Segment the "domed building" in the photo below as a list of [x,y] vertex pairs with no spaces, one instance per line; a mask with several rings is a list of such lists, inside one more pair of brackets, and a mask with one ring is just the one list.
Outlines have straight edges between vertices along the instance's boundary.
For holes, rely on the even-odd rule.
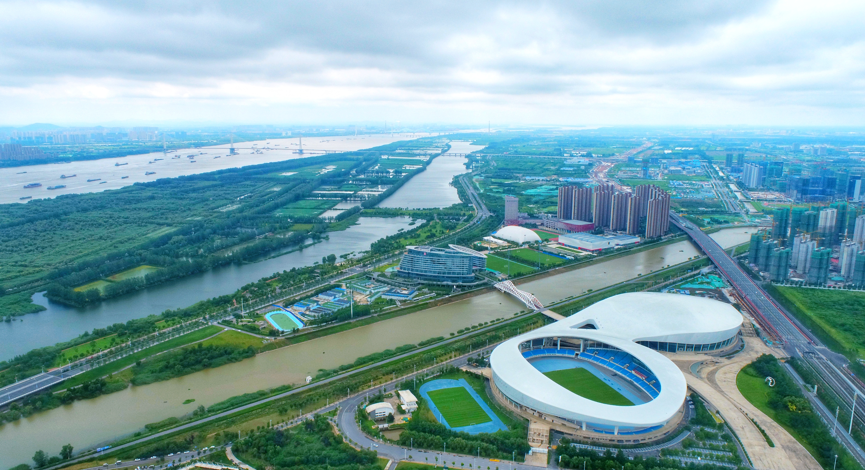
[[492,234],[494,237],[521,245],[527,243],[537,243],[542,241],[540,237],[533,231],[523,227],[517,226],[507,226]]

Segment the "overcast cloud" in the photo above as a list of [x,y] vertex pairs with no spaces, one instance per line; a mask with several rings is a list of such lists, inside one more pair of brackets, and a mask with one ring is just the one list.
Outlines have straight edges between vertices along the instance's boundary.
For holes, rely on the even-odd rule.
[[693,1],[435,2],[345,2],[49,1],[0,1],[0,124],[17,125],[43,121],[69,125],[114,122],[308,123],[385,121],[520,124],[650,124],[865,125],[865,2],[767,2],[756,0]]

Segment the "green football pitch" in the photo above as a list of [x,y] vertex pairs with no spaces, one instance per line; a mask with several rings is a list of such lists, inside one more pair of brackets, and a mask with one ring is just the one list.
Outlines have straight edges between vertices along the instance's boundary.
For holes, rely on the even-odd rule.
[[620,406],[633,406],[634,404],[617,391],[587,370],[580,368],[573,368],[554,371],[545,373],[544,375],[571,392],[593,401],[604,404]]
[[456,428],[493,421],[464,387],[454,387],[430,391],[428,395],[451,428]]

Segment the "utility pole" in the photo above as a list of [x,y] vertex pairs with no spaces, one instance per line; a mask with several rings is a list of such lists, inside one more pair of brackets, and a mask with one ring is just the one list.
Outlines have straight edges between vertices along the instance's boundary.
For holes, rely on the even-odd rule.
[[838,415],[840,408],[840,406],[837,406],[836,409],[835,417],[835,421],[833,425],[832,434],[833,438],[836,434],[836,430],[838,422]]
[[852,434],[852,431],[853,419],[855,415],[856,399],[858,395],[858,391],[854,391],[854,396],[852,408],[850,421],[848,429],[848,434]]

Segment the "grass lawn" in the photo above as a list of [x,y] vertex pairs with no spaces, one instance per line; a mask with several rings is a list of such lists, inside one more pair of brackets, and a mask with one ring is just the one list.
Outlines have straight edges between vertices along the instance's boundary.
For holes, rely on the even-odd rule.
[[262,346],[262,339],[242,332],[232,330],[228,330],[202,343],[206,346],[232,346],[241,348],[245,348],[251,346],[257,349]]
[[525,264],[533,266],[536,266],[539,260],[542,267],[545,266],[557,266],[565,263],[565,260],[539,252],[538,251],[526,248],[522,248],[515,250],[511,250],[511,255],[512,259],[516,258]]
[[865,292],[858,292],[810,289],[791,287],[777,287],[770,290],[770,293],[781,293],[776,298],[831,348],[840,353],[854,352],[860,357],[865,357],[865,317],[861,314],[865,309]]
[[74,288],[74,291],[83,292],[92,289],[97,289],[101,291],[107,286],[111,284],[109,281],[101,280],[94,281],[84,285]]
[[621,183],[632,187],[637,187],[635,186],[650,184],[658,186],[661,189],[669,192],[670,188],[669,184],[665,181],[654,180],[636,179],[621,179]]
[[456,387],[432,391],[427,394],[433,402],[449,425],[454,428],[484,423],[492,421],[488,415],[468,392],[464,387]]
[[432,466],[433,466],[437,463],[434,459],[433,463],[427,464],[418,463],[416,462],[400,461],[396,467],[396,470],[428,470]]
[[295,231],[304,230],[310,230],[313,228],[313,224],[296,224],[292,225],[291,230]]
[[549,372],[545,373],[544,375],[571,392],[593,401],[605,404],[619,406],[634,406],[631,402],[617,391],[607,384],[585,369],[575,368],[577,369],[567,369]]
[[[86,355],[97,352],[112,345],[112,339],[117,337],[115,335],[110,335],[63,350],[55,362],[55,366],[59,366],[67,361],[65,359],[76,357],[80,354]],[[115,338],[115,345],[117,340]]]
[[206,327],[170,340],[140,351],[108,364],[90,370],[76,376],[58,385],[55,390],[67,389],[97,378],[113,373],[123,368],[133,364],[140,359],[145,359],[155,354],[198,341],[209,337],[224,329],[216,325],[211,325]]
[[539,230],[532,230],[544,241],[559,237],[559,234],[552,233]]
[[292,330],[299,327],[287,314],[283,313],[279,313],[271,316],[270,318],[281,328],[285,330]]
[[[509,261],[505,258],[501,258],[495,255],[487,255],[487,268],[506,274],[510,273],[510,277],[525,275],[534,272],[535,268],[532,266],[528,266],[520,263],[514,260]],[[507,268],[510,263],[510,269]]]
[[737,374],[736,381],[737,387],[744,397],[753,405],[786,430],[813,455],[817,455],[815,450],[799,433],[797,429],[786,425],[780,421],[776,411],[768,405],[770,388],[765,382],[765,378],[761,378],[752,366],[748,365]]

